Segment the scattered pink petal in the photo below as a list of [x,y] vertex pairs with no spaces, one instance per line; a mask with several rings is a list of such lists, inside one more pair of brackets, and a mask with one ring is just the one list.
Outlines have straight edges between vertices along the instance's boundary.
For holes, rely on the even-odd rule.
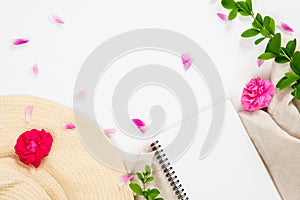
[[133,175],[125,175],[121,177],[121,180],[119,186],[121,186],[130,181],[133,177]]
[[86,92],[85,91],[81,91],[79,92],[74,95],[74,99],[79,100],[81,100],[85,98],[86,96]]
[[58,24],[64,24],[65,23],[63,19],[60,17],[56,15],[52,15],[51,18],[53,21],[54,22]]
[[33,107],[31,106],[27,106],[26,109],[25,113],[26,111],[26,122],[29,122],[32,115],[32,113]]
[[258,67],[261,67],[264,62],[264,60],[257,60],[257,63]]
[[12,43],[12,45],[20,45],[25,44],[29,42],[29,39],[25,39],[19,38],[18,39],[14,39]]
[[109,136],[115,134],[116,133],[116,129],[105,129],[103,130],[104,134],[105,134]]
[[3,124],[0,124],[0,129],[1,129],[5,126]]
[[144,122],[142,120],[138,119],[132,119],[132,121],[142,133],[145,133],[146,131],[146,126]]
[[220,13],[217,13],[217,15],[220,19],[224,21],[228,21],[228,16],[224,14]]
[[37,64],[35,64],[32,66],[32,70],[35,76],[39,75],[39,69]]
[[294,32],[294,30],[287,24],[283,22],[281,22],[280,25],[282,29],[283,30],[287,32]]
[[74,124],[70,123],[65,123],[63,124],[65,129],[75,129],[76,127]]
[[181,56],[182,62],[184,66],[185,69],[188,70],[192,64],[192,60],[190,56],[186,54],[182,54]]

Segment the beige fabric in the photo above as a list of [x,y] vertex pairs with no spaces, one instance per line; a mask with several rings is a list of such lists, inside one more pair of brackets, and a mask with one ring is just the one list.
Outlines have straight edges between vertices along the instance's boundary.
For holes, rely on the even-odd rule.
[[[250,113],[251,112],[241,112],[240,116],[249,135],[260,153],[276,184],[284,200],[300,200],[300,128],[299,101],[292,98],[291,94],[291,89],[286,90],[277,90],[268,108],[268,112],[261,111],[261,110]],[[284,73],[290,70],[289,65],[284,65],[274,64],[272,70],[271,79],[274,84],[284,75]]]
[[[52,102],[38,98],[21,96],[4,96],[0,98],[0,124],[5,125],[0,131],[0,199],[57,199],[62,200],[66,199],[129,200],[133,200],[133,195],[127,184],[119,187],[120,177],[125,173],[114,170],[95,160],[87,151],[82,144],[78,135],[77,129],[71,130],[66,130],[62,127],[64,122],[71,122],[76,124],[72,110]],[[51,151],[48,157],[44,158],[40,167],[36,169],[31,165],[26,165],[22,163],[14,152],[14,147],[16,140],[21,133],[32,128],[41,129],[43,128],[51,133],[54,139]],[[101,144],[99,144],[100,150],[104,152],[114,160],[115,164],[119,166],[122,161],[112,146],[104,136]],[[101,134],[98,130],[85,119],[81,119],[85,125],[86,131],[95,134]],[[32,117],[28,123],[25,119],[25,110],[26,106],[33,106]]]

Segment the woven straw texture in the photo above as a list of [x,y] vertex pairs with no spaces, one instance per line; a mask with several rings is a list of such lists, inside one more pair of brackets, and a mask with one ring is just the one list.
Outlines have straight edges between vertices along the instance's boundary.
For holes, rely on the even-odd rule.
[[[50,101],[34,97],[22,96],[2,96],[0,99],[0,124],[5,125],[0,130],[0,199],[57,199],[61,200],[68,199],[78,199],[83,200],[87,199],[110,200],[132,200],[133,196],[127,184],[119,187],[120,177],[125,173],[110,168],[95,159],[91,156],[83,145],[77,133],[77,129],[69,130],[64,130],[63,123],[70,122],[76,124],[72,110]],[[31,165],[26,165],[21,162],[14,151],[14,146],[19,135],[25,131],[33,129],[44,129],[52,134],[54,141],[49,156],[44,158],[40,167],[36,169]],[[107,157],[111,157],[119,167],[122,161],[104,135],[102,144]],[[33,107],[31,119],[26,123],[25,110],[28,105]],[[98,130],[86,120],[82,119],[87,126],[87,131],[96,134]]]

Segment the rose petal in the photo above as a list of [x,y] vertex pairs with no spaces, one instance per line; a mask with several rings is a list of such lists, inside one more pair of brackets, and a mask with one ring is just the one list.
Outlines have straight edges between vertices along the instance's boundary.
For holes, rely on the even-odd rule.
[[146,131],[146,125],[142,120],[138,119],[132,119],[132,121],[142,133],[145,133]]
[[60,17],[56,15],[52,15],[51,18],[53,21],[54,22],[58,24],[64,24],[65,23],[63,19]]
[[0,129],[1,129],[5,126],[3,124],[0,124]]
[[14,39],[12,43],[12,45],[20,45],[25,44],[29,42],[29,39],[17,38],[19,39]]
[[121,186],[130,181],[133,177],[133,175],[125,175],[121,177],[121,180],[119,186]]
[[35,64],[32,66],[32,70],[35,76],[37,76],[39,73],[39,69],[37,64]]
[[228,21],[228,16],[224,14],[220,13],[217,13],[217,15],[220,19],[224,21]]
[[85,91],[81,91],[79,92],[74,95],[74,99],[77,100],[81,100],[85,98],[86,96],[86,92]]
[[41,163],[41,159],[37,159],[33,161],[32,164],[35,168],[38,168],[39,167]]
[[26,111],[26,122],[29,122],[30,118],[31,118],[32,112],[33,107],[31,106],[27,106],[26,109],[25,113]]
[[116,133],[116,129],[105,129],[103,130],[104,134],[108,135],[112,135]]
[[75,129],[76,127],[74,124],[70,123],[64,123],[63,125],[65,129]]
[[264,60],[257,60],[257,63],[258,67],[261,67],[264,62]]
[[283,22],[281,22],[280,25],[282,29],[283,30],[287,32],[294,32],[294,30],[287,24]]
[[186,54],[182,54],[181,56],[182,62],[184,66],[185,69],[188,70],[192,64],[192,60],[190,56]]

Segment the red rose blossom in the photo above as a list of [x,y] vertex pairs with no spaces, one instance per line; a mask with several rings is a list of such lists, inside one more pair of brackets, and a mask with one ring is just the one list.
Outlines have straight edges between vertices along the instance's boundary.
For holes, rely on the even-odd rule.
[[53,141],[52,135],[44,130],[44,129],[40,130],[32,129],[32,130],[24,132],[18,137],[17,142],[14,148],[15,148],[15,152],[19,157],[19,158],[23,163],[27,165],[31,164],[35,166],[34,167],[38,168],[41,164],[41,160],[49,154]]

